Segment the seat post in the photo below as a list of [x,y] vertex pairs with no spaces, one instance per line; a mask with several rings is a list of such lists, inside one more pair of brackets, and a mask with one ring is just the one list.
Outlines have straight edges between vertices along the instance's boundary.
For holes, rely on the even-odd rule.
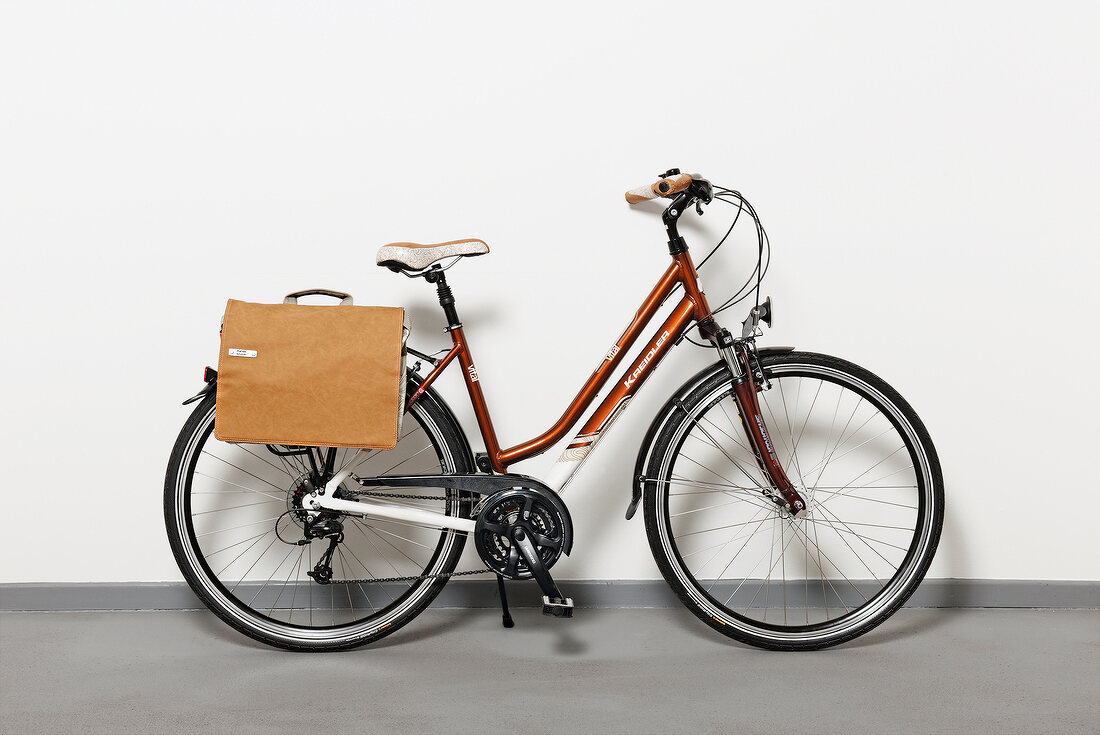
[[448,322],[447,330],[452,331],[462,327],[455,308],[455,300],[452,292],[446,281],[444,270],[438,266],[434,266],[423,275],[427,282],[436,284],[439,303],[443,309]]

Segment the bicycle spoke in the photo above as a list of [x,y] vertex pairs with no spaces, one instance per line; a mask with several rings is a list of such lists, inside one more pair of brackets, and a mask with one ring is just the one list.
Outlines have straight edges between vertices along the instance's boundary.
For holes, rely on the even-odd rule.
[[[272,614],[283,594],[289,582],[291,577],[289,576],[283,583],[271,606],[268,610],[268,615]],[[299,574],[303,549],[300,553],[297,561],[293,568],[293,577],[297,578]],[[292,616],[293,612],[291,609],[290,615]]]
[[373,475],[376,477],[382,477],[388,475],[395,469],[405,464],[412,459],[433,447],[429,444],[412,455],[392,466],[383,472],[377,475]]
[[681,536],[681,538],[706,533],[749,525],[753,522],[751,521],[729,524],[707,529],[686,533]]
[[[840,539],[847,547],[873,578],[877,577],[875,573],[863,559],[862,555],[859,555],[832,521],[822,516],[823,517],[815,517],[814,521],[820,521],[825,524],[835,532]],[[883,561],[889,564],[889,561],[879,554]]]
[[[721,548],[704,563],[699,569],[701,571],[707,567],[713,560],[719,556],[724,549],[734,542],[746,538],[746,545],[756,530],[755,529],[744,536],[738,535],[734,535],[728,540],[722,544],[720,544]],[[719,573],[718,578],[720,578],[744,548],[743,544],[727,564],[725,568]],[[756,521],[757,516],[762,515],[760,510],[745,524],[750,524]],[[766,513],[760,520],[757,527],[767,520],[768,517]]]
[[227,465],[234,468],[243,473],[268,485],[278,491],[285,492],[285,489],[278,486],[252,473],[247,471],[217,455],[210,453],[204,453],[209,456],[222,462]]
[[[264,538],[268,536],[271,532],[266,531],[252,538],[254,542],[250,544],[220,570],[216,573],[219,577],[250,550]],[[204,558],[208,563],[213,556],[221,551],[220,550],[204,556]],[[222,550],[226,550],[233,547],[246,542],[251,539],[246,539]]]
[[387,556],[383,555],[379,549],[374,543],[372,539],[366,533],[367,530],[372,530],[360,523],[356,522],[355,526],[363,538],[375,553],[393,570],[394,576],[401,576],[402,572]]
[[245,508],[271,504],[273,503],[282,504],[285,502],[281,499],[274,500],[269,500],[237,506],[232,506],[225,508],[220,508],[211,510],[192,513],[193,516],[207,515],[213,513],[217,513]]
[[783,407],[787,434],[783,430],[783,424],[778,422],[775,414],[767,400],[766,391],[759,394],[772,419],[769,423],[772,436],[778,435],[784,447],[789,454],[788,468],[793,461],[800,483],[804,484],[795,456],[793,441],[793,427],[789,416],[782,379],[774,382],[779,390]]
[[[377,579],[378,577],[370,571],[368,567],[359,558],[350,547],[345,547],[348,552],[356,561],[368,576],[373,580]],[[384,585],[376,585],[388,596],[389,596],[392,603],[394,600],[393,595],[389,593]]]
[[[847,450],[842,454],[836,457],[835,453],[839,448],[856,436],[868,423],[877,416],[872,415],[862,424],[847,438],[841,443],[836,446],[829,458],[821,468],[821,471],[818,476],[819,480],[830,462],[841,459],[849,455],[878,438],[892,431],[893,427],[889,427],[879,434],[866,440],[859,445]],[[816,466],[808,470],[811,472],[818,467]]]
[[[884,500],[849,494],[845,493],[842,497],[860,500],[909,509],[917,510],[917,506],[909,505],[900,503],[896,503]],[[819,493],[834,494],[819,487],[815,489],[815,493]],[[826,503],[820,503],[823,505]]]
[[237,445],[241,450],[278,471],[284,472],[293,479],[295,475],[289,472],[287,472],[285,467],[279,467],[266,458],[251,449],[247,445],[242,444]]
[[379,540],[383,542],[396,551],[416,567],[420,564],[419,563],[387,539],[386,539],[373,528],[369,526],[365,526],[365,528],[375,534]]
[[[820,466],[821,470],[818,475],[818,481],[819,481],[832,457],[841,445],[842,441],[846,441],[845,435],[856,413],[863,402],[863,397],[861,396],[853,408],[852,412],[841,431],[836,442],[830,451],[827,447],[826,452],[821,461],[807,470],[807,473],[811,473]],[[838,397],[838,406],[842,397],[841,393]],[[862,424],[853,434],[854,435],[862,428]],[[871,421],[873,415],[866,420]]]
[[742,502],[759,507],[768,508],[773,508],[774,504],[764,498],[759,489],[742,488],[738,486],[719,485],[714,483],[697,482],[676,478],[666,481],[653,481],[657,484],[675,484],[703,488],[698,491],[690,492],[668,493],[668,497],[682,497],[719,492],[738,499]]
[[[401,535],[387,531],[383,529],[375,527],[371,527],[373,530],[398,538],[407,542],[431,551],[432,547],[427,546],[418,542],[413,541]],[[387,520],[386,523],[397,523],[401,525],[407,525],[411,526],[414,524],[400,524],[400,522]]]
[[866,542],[871,541],[896,549],[904,553],[907,549],[868,535],[858,533],[851,528],[852,525],[902,530],[912,533],[913,529],[909,528],[871,524],[863,524],[856,522],[845,522],[823,507],[819,507],[820,511],[831,516],[832,520],[822,517],[819,520],[833,528],[840,535],[841,529],[861,540],[865,545],[888,565],[892,565],[892,563]]
[[269,531],[264,531],[254,536],[249,537],[208,553],[204,555],[204,559],[208,560],[218,554],[233,548],[249,541],[260,538],[266,535]]
[[[724,399],[717,404],[720,408],[730,424],[732,433],[722,432],[727,436],[746,452],[752,455],[753,453],[752,449],[736,437],[739,429],[743,432],[743,426],[740,421],[735,423],[726,408]],[[740,416],[740,411],[736,404],[736,400],[731,396],[730,398]]]
[[[750,473],[722,447],[718,443],[706,430],[699,421],[695,424],[706,437],[710,445],[717,449],[738,469],[751,481],[754,479]],[[702,442],[702,440],[691,433],[690,436]]]
[[[797,450],[815,407],[822,388],[825,382],[819,379],[817,388],[797,438],[795,438],[792,449],[792,455],[797,457]],[[799,470],[800,479],[804,481],[804,477]],[[799,386],[799,394],[801,391],[801,380]]]
[[[749,487],[734,484],[709,482],[701,480],[693,480],[689,478],[674,476],[668,480],[662,480],[658,478],[642,477],[643,481],[661,485],[681,485],[701,488],[705,492],[720,492],[735,491],[747,494],[750,498],[759,495],[764,488],[759,486]],[[669,496],[699,494],[693,492],[675,493],[669,492]]]
[[728,502],[710,506],[708,506],[678,513],[670,513],[670,518],[672,518],[706,511],[718,508],[730,506],[744,501],[737,499]]
[[[809,542],[808,534],[805,534],[805,541],[799,538],[796,531],[794,535],[804,546],[808,552],[808,543],[814,543],[815,549],[817,553],[816,558],[816,563],[822,583],[823,600],[825,605],[825,610],[826,618],[829,618],[827,603],[828,597],[825,591],[825,583],[832,590],[837,599],[845,609],[845,612],[849,612],[849,608],[843,603],[843,598],[833,583],[831,578],[827,575],[821,562],[822,557],[831,564],[833,564],[821,550],[819,545],[815,542]],[[859,593],[858,588],[849,580],[845,576],[845,580]],[[843,576],[845,575],[838,569],[836,570]],[[815,526],[815,538],[816,536],[816,524]]]
[[902,445],[870,467],[866,469],[840,489],[842,490],[852,486],[854,482],[885,462],[899,452],[905,449],[905,445]]
[[[866,485],[857,486],[851,489],[885,489],[890,486],[885,486],[881,488],[875,486],[876,483],[900,473],[914,468],[914,465],[909,464],[880,477]],[[851,482],[843,486],[838,486],[833,494],[838,497],[848,497],[848,494],[843,491],[852,487]],[[916,484],[911,488],[917,489]]]
[[[747,538],[745,543],[737,550],[723,569],[717,576],[715,579],[715,583],[720,580],[729,568],[745,549],[749,542],[762,525],[772,516],[766,514],[757,524],[756,526]],[[749,572],[751,574],[759,563],[758,561]],[[737,589],[739,589],[741,585],[738,586],[731,595],[730,599],[732,599],[733,594],[736,594]],[[714,583],[706,589],[709,593],[713,587]],[[747,578],[742,580],[742,585],[746,580]]]
[[[220,478],[200,472],[196,470],[194,474],[197,476],[205,477],[227,485],[239,488],[244,492],[249,492],[261,495],[275,500],[284,501],[285,495],[281,497],[257,490]],[[278,488],[282,493],[286,491]]]
[[196,538],[199,538],[230,531],[265,523],[272,523],[278,520],[279,516],[260,520],[235,526],[229,528],[206,532],[201,534],[196,534]]

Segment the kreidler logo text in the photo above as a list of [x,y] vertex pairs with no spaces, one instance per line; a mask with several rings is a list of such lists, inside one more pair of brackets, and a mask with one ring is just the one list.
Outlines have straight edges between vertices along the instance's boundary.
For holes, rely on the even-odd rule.
[[662,346],[669,336],[669,332],[665,331],[656,341],[653,346],[646,354],[636,369],[628,376],[624,382],[624,387],[631,387],[656,354],[657,350]]
[[754,417],[767,451],[770,457],[773,461],[777,461],[775,453],[761,418],[757,413]]

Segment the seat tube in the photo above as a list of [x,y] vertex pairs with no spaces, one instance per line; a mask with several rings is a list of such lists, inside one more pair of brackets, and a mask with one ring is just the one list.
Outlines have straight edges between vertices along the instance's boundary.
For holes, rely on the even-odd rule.
[[500,447],[480,382],[480,378],[466,342],[461,325],[450,330],[457,352],[458,359],[463,369],[463,376],[485,446],[489,461],[494,471],[501,473],[507,472],[507,468],[500,460]]
[[480,383],[480,378],[470,352],[457,311],[453,294],[447,282],[443,269],[430,271],[425,277],[428,282],[436,284],[438,298],[445,315],[448,325],[446,329],[451,335],[453,346],[449,353],[424,382],[414,397],[418,396],[438,375],[452,359],[456,358],[462,367],[463,376],[485,446],[490,464],[494,471],[503,473],[507,471],[506,466],[499,460],[500,448]]

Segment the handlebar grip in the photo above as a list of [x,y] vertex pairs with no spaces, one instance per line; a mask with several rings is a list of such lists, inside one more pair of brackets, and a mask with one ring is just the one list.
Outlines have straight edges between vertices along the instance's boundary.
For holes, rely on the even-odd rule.
[[660,197],[670,197],[688,188],[692,182],[692,177],[688,174],[680,174],[674,177],[662,178],[650,185],[640,187],[627,191],[625,195],[626,201],[631,204]]

